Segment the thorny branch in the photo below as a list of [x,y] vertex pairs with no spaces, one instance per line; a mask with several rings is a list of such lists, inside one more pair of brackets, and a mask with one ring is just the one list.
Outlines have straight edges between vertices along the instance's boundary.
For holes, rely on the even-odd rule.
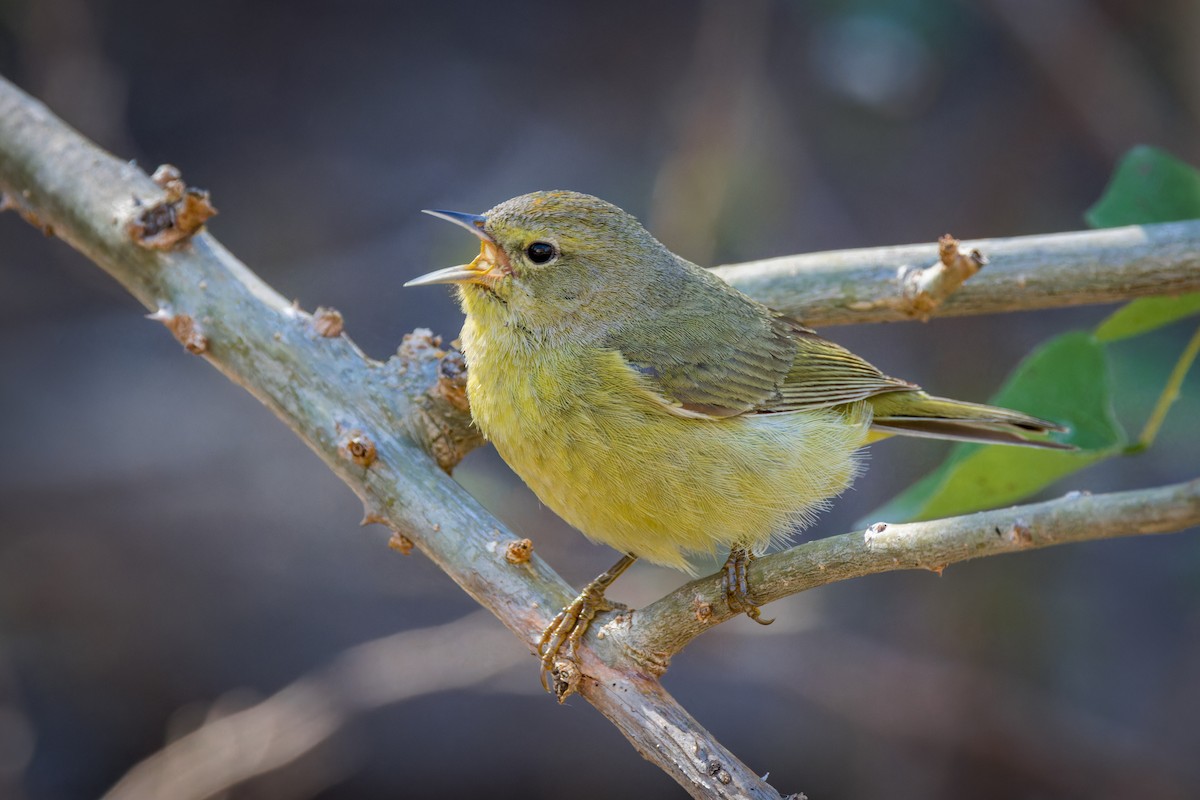
[[[169,170],[157,184],[135,167],[102,152],[14,87],[0,78],[0,209],[11,206],[37,227],[68,242],[116,278],[188,347],[265,403],[363,499],[367,521],[388,524],[398,550],[415,545],[531,648],[553,612],[573,595],[568,585],[444,474],[476,444],[461,389],[462,364],[425,331],[413,334],[387,364],[369,360],[343,335],[341,316],[326,309],[312,317],[288,303],[199,228],[208,199],[186,189]],[[901,279],[915,267],[944,267],[959,256],[924,246],[801,256],[719,270],[742,289],[813,324],[910,318],[928,313],[965,313],[1110,301],[1140,294],[1200,290],[1200,222],[1174,224],[965,244],[990,256],[992,265],[953,296],[934,290],[932,308],[915,306]],[[710,580],[695,582],[646,609],[600,625],[581,652],[581,694],[622,731],[635,747],[696,797],[779,798],[778,793],[724,748],[664,691],[654,676],[690,637],[728,615]],[[908,566],[935,569],[965,558],[1019,548],[1134,533],[1176,531],[1197,523],[1200,514],[1195,484],[1073,501],[1064,509],[1033,506],[1008,511],[996,545],[970,516],[817,541],[756,563],[755,589],[765,601],[841,578]],[[1123,510],[1112,526],[1091,523],[1112,504]],[[176,236],[161,249],[148,249],[136,238]]]

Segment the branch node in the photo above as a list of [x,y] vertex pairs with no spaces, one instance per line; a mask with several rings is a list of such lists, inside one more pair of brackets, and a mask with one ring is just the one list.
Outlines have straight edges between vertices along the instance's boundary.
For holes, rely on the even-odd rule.
[[186,186],[177,167],[165,163],[159,167],[150,178],[165,191],[163,200],[143,209],[126,227],[132,240],[141,247],[154,250],[170,250],[180,243],[189,239],[203,227],[206,221],[217,213],[207,191]]
[[428,329],[417,329],[406,335],[397,353],[400,371],[406,372],[414,368],[423,369],[431,360],[437,359],[437,376],[434,382],[414,403],[409,416],[409,429],[414,437],[434,458],[442,469],[449,473],[469,451],[483,443],[482,433],[472,424],[466,392],[466,363],[462,353],[452,346],[443,351],[441,338],[433,335]]
[[316,309],[312,318],[314,328],[319,335],[326,338],[332,338],[340,336],[344,329],[344,319],[342,314],[335,309],[321,306]]
[[209,342],[200,325],[190,315],[174,313],[169,303],[160,303],[158,310],[146,316],[147,319],[163,323],[188,352],[199,355],[204,353],[208,350]]
[[467,368],[465,358],[462,352],[452,345],[439,362],[438,379],[432,390],[452,406],[460,411],[469,413],[469,403],[466,392]]
[[923,269],[903,268],[898,276],[902,289],[900,303],[902,309],[907,315],[926,322],[942,302],[952,294],[970,277],[979,271],[987,262],[987,258],[977,249],[966,251],[952,235],[946,233],[938,241],[938,262]]
[[397,349],[397,356],[404,362],[422,361],[431,358],[440,358],[443,353],[441,349],[442,343],[442,336],[433,334],[429,328],[416,328],[411,332],[403,335],[401,343]]
[[868,549],[872,549],[876,538],[887,530],[889,524],[885,522],[877,522],[867,527],[864,536],[864,543]]
[[720,762],[714,760],[709,762],[706,767],[706,772],[710,777],[714,777],[719,782],[724,785],[729,785],[732,781],[732,777],[724,768]]
[[355,429],[347,432],[339,439],[338,450],[343,458],[348,458],[358,465],[364,467],[370,467],[377,457],[377,451],[374,442],[360,430]]
[[1022,518],[1017,518],[1004,533],[1004,537],[1007,542],[1019,548],[1023,548],[1031,546],[1033,542],[1032,530],[1029,524]]
[[388,542],[389,548],[406,556],[410,555],[414,547],[414,543],[404,535],[394,531]]
[[534,549],[532,541],[527,538],[507,542],[505,550],[505,558],[507,562],[514,565],[526,563],[530,560]]
[[577,664],[573,661],[568,659],[560,659],[555,661],[551,673],[553,681],[553,693],[560,705],[565,702],[566,698],[575,693],[582,679],[582,675]]

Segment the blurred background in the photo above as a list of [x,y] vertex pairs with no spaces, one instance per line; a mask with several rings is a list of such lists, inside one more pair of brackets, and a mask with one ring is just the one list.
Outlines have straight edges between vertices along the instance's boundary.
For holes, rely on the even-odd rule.
[[[171,161],[221,209],[209,230],[284,295],[343,311],[351,338],[382,359],[417,325],[454,337],[462,321],[446,290],[401,290],[404,279],[472,257],[470,237],[417,212],[430,207],[479,212],[527,190],[565,187],[603,196],[637,215],[672,249],[704,265],[816,250],[1078,229],[1122,152],[1146,142],[1200,164],[1200,3],[1121,0],[920,0],[558,3],[234,2],[167,4],[142,0],[0,0],[0,71],[110,151],[150,169]],[[228,786],[229,798],[538,797],[684,796],[582,700],[561,708],[540,692],[535,662],[488,618],[361,648],[361,644],[466,617],[474,604],[423,557],[390,552],[382,527],[359,528],[359,501],[262,406],[182,348],[104,273],[8,213],[0,225],[0,797],[39,800],[98,797],[165,744],[241,709],[291,722],[175,766]],[[947,798],[1200,797],[1200,542],[1189,534],[1085,544],[955,566],[942,575],[898,572],[819,589],[770,606],[771,629],[738,619],[701,638],[676,659],[664,683],[703,724],[779,789],[818,798]],[[1111,309],[1084,309],[825,331],[896,375],[953,397],[984,400],[1030,347],[1061,331],[1093,325]],[[454,476],[578,586],[614,560],[542,509],[488,448],[473,453]],[[1152,451],[1087,470],[1049,491],[1134,489],[1195,477],[1200,383],[1193,374]],[[907,440],[873,447],[869,472],[806,536],[839,534],[939,462],[947,446]],[[1135,435],[1191,328],[1185,323],[1115,349],[1117,379],[1147,388],[1119,414]],[[679,574],[637,565],[612,595],[642,605],[684,582]],[[308,740],[247,781],[230,764],[291,735]],[[310,700],[362,688],[349,673],[387,686],[334,711]],[[193,796],[167,784],[142,796]]]

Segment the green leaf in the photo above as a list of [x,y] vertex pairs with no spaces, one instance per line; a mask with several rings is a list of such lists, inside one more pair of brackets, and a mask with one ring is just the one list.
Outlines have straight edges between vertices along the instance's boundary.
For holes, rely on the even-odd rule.
[[1128,303],[1107,317],[1095,330],[1094,335],[1100,342],[1110,342],[1142,334],[1195,314],[1200,313],[1200,292],[1171,297],[1166,296],[1142,298]]
[[[1105,343],[1133,337],[1200,312],[1200,293],[1179,296],[1144,298],[1132,302],[1110,315],[1093,334],[1070,333],[1051,340],[1029,356],[991,402],[1070,425],[1070,442],[1081,449],[1074,453],[999,446],[958,445],[940,466],[872,515],[872,519],[898,520],[923,519],[968,512],[1020,500],[1080,468],[1120,453],[1126,436],[1112,414],[1113,388]],[[1200,218],[1200,172],[1163,151],[1143,145],[1130,151],[1120,162],[1103,196],[1087,213],[1088,222],[1097,228]],[[1172,381],[1179,383],[1194,352],[1188,351],[1173,374]],[[1164,398],[1177,389],[1169,385]],[[1154,429],[1154,416],[1147,430]],[[1164,413],[1155,412],[1159,422]]]
[[[1103,196],[1087,213],[1088,222],[1095,227],[1166,222],[1200,217],[1200,171],[1165,152],[1148,146],[1140,146],[1133,149],[1121,160]],[[1110,315],[1095,331],[1096,338],[1105,343],[1145,333],[1193,314],[1200,313],[1200,292],[1176,297],[1158,297],[1135,300]]]
[[1200,218],[1200,174],[1193,167],[1163,151],[1149,146],[1137,146],[1123,157],[1102,197],[1085,214],[1088,224],[1099,228],[1173,221]]
[[1119,452],[1126,438],[1112,412],[1110,371],[1106,349],[1089,334],[1076,332],[1056,337],[1034,351],[1019,365],[992,403],[1069,425],[1070,431],[1066,440],[1080,448],[1078,453],[1006,446],[958,445],[941,466],[871,515],[871,520],[901,521],[955,515],[1015,502],[1034,493],[1058,479]]

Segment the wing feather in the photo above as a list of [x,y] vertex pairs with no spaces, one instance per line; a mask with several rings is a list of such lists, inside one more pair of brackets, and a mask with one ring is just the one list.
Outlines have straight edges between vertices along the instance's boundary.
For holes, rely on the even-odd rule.
[[885,392],[916,391],[916,385],[887,376],[863,359],[799,324],[743,297],[724,296],[712,313],[699,319],[669,312],[639,328],[637,337],[613,330],[607,344],[617,350],[670,412],[689,417],[720,418],[749,413],[778,413],[828,407],[859,401]]

